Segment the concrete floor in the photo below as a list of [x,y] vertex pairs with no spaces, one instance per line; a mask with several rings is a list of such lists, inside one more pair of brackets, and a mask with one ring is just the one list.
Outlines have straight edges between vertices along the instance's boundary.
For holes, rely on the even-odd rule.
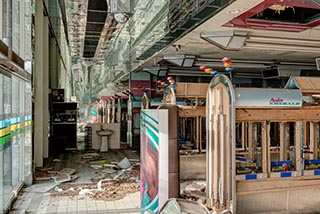
[[[33,186],[23,188],[9,213],[13,214],[28,213],[37,213],[41,214],[48,213],[96,213],[140,213],[140,194],[138,191],[133,193],[127,194],[124,198],[117,200],[98,200],[93,198],[88,195],[80,195],[66,196],[62,195],[56,196],[54,193],[57,186],[52,179],[49,181],[36,182]],[[75,162],[81,158],[82,152],[74,151],[69,151],[47,160],[46,160],[44,165],[53,168],[53,170],[60,170],[63,168],[71,168],[76,169],[79,178],[73,182],[69,182],[64,184],[76,185],[87,184],[95,184],[91,180],[97,176],[97,169],[93,169],[89,164],[76,164]],[[129,159],[135,159],[139,158],[138,154],[129,150],[112,150],[105,153],[100,153],[101,159],[106,160],[106,163],[117,162],[121,161],[125,156]]]

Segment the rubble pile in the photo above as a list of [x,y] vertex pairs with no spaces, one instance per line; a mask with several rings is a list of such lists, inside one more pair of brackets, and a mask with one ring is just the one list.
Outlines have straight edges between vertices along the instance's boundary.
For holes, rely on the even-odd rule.
[[95,176],[90,179],[91,184],[75,184],[61,183],[52,190],[51,193],[56,196],[83,196],[87,195],[94,199],[99,200],[103,200],[107,201],[120,199],[131,193],[138,192],[140,189],[140,166],[139,159],[131,159],[123,158],[120,162],[116,162],[106,163],[106,160],[100,159],[100,155],[96,153],[92,153],[90,154],[86,154],[81,157],[81,160],[77,160],[76,163],[79,164],[87,165],[95,170]]
[[119,181],[105,181],[102,186],[102,190],[98,190],[96,184],[69,184],[65,183],[60,185],[51,191],[51,194],[55,196],[83,196],[87,195],[93,199],[97,200],[101,200],[108,201],[118,200],[124,197],[128,194],[136,192],[140,190],[140,183],[133,181],[128,181],[123,180]]
[[57,170],[52,170],[52,167],[36,167],[36,169],[34,179],[36,181],[47,181],[51,179],[53,179],[56,184],[59,184],[65,182],[71,181],[75,181],[75,180],[80,177],[76,174],[76,170],[71,168],[64,168],[60,170],[56,171]]

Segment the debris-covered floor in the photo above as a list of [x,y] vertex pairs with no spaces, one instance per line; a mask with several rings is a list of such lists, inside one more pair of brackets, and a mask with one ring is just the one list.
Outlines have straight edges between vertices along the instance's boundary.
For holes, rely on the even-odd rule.
[[23,188],[9,213],[108,213],[140,213],[139,205],[140,195],[139,191],[140,187],[139,178],[140,163],[138,154],[130,150],[114,150],[104,153],[69,151],[52,158],[47,159],[43,167],[37,168],[34,178],[35,184],[29,187]]

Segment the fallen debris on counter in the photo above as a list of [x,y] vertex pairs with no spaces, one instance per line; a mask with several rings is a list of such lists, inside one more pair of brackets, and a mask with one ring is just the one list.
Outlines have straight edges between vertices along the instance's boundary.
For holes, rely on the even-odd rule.
[[206,182],[204,181],[194,181],[192,182],[184,183],[181,192],[181,197],[190,200],[197,201],[202,204],[205,204],[206,202]]

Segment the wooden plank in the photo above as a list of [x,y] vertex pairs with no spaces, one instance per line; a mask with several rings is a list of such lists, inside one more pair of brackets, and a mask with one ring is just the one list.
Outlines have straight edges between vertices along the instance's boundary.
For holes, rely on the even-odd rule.
[[320,180],[316,178],[312,177],[311,178],[303,177],[291,177],[285,179],[281,178],[267,179],[263,180],[249,181],[242,180],[244,181],[237,181],[237,195],[257,194],[258,193],[264,194],[268,192],[286,191],[293,190],[308,188],[319,188],[320,186]]
[[287,144],[286,137],[286,123],[282,122],[280,124],[280,160],[286,160],[287,145],[285,144]]
[[200,129],[199,124],[199,117],[197,117],[195,118],[196,128],[195,132],[196,144],[196,148],[200,153],[200,142],[199,133]]
[[301,152],[303,141],[302,135],[303,129],[303,121],[298,121],[296,122],[295,139],[295,145],[296,163],[296,171],[300,172],[304,168],[303,165],[304,164],[302,158],[301,160],[302,155]]
[[248,125],[248,135],[249,151],[249,156],[251,160],[255,160],[256,159],[255,155],[256,145],[257,143],[254,138],[254,127],[252,122],[249,122]]
[[203,149],[202,144],[202,121],[203,117],[199,117],[199,121],[200,125],[199,123],[200,127],[200,139],[199,137],[200,141],[200,151],[199,152],[201,153]]
[[208,83],[182,83],[178,82],[176,86],[176,97],[200,97],[205,98],[209,85]]
[[262,132],[262,171],[263,173],[267,173],[268,158],[267,157],[267,123],[265,122],[263,122],[262,127],[261,134]]
[[267,162],[267,172],[270,177],[271,169],[271,162],[270,164],[271,160],[270,147],[271,140],[270,142],[270,122],[266,122],[266,147],[263,147],[266,149],[266,153],[267,157],[266,156]]
[[204,107],[188,108],[181,108],[180,106],[178,113],[180,118],[195,117],[201,116],[202,117],[206,117],[206,108]]
[[247,122],[252,121],[250,122],[266,121],[268,120],[276,122],[284,121],[282,122],[291,121],[303,120],[312,121],[320,121],[320,109],[319,107],[316,109],[312,108],[302,109],[236,109],[236,121],[239,122],[243,121]]
[[316,124],[314,122],[310,122],[310,150],[312,153],[310,155],[310,159],[317,159],[317,151],[318,149],[316,145],[317,143],[316,136],[315,132],[316,134]]

